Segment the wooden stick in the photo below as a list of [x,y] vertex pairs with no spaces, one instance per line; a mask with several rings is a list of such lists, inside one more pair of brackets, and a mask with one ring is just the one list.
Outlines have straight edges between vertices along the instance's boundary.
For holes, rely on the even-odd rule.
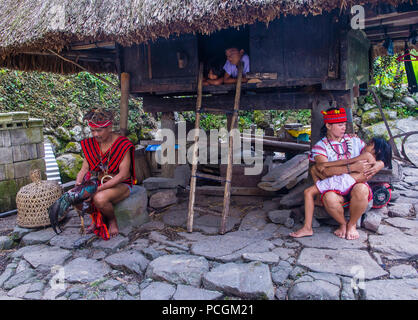
[[400,154],[396,144],[394,140],[393,136],[388,123],[384,114],[382,108],[380,101],[375,92],[371,87],[369,90],[372,94],[374,97],[375,101],[379,108],[379,110],[385,125],[389,135],[390,139],[389,138],[389,143],[391,144],[393,151],[395,155],[396,156],[400,158]]
[[121,88],[120,109],[120,130],[121,134],[125,136],[127,135],[128,119],[128,115],[129,93],[129,87],[130,77],[129,73],[123,72],[122,71],[120,80],[121,84]]
[[100,76],[95,73],[89,71],[89,70],[75,62],[62,56],[50,49],[47,50],[60,58],[65,61],[71,63],[75,65],[81,69],[93,75],[102,81],[108,84],[114,88],[118,90],[120,90],[120,88],[114,84]]
[[188,210],[187,231],[192,233],[193,227],[194,205],[195,199],[196,177],[197,167],[197,159],[198,147],[197,145],[199,136],[199,132],[198,130],[200,126],[200,112],[202,101],[203,65],[202,61],[199,66],[198,85],[198,89],[196,105],[196,110],[195,131],[193,151],[193,156],[192,165],[190,186],[189,203]]
[[[226,174],[224,197],[222,217],[220,232],[222,234],[224,234],[226,229],[226,219],[229,213],[231,190],[232,169],[233,143],[233,138],[230,131],[229,134],[228,159],[228,164]],[[241,90],[243,64],[241,61],[238,66],[238,76],[237,80],[235,97],[234,102],[234,112],[232,116],[230,130],[235,128],[235,125],[237,121],[240,100]]]

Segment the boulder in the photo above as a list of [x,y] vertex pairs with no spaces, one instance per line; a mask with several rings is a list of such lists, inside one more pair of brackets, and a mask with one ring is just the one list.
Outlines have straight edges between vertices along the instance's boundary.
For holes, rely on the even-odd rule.
[[224,295],[220,292],[207,290],[179,284],[175,293],[173,297],[173,300],[215,300],[219,299]]
[[66,141],[71,141],[71,135],[69,131],[65,128],[61,126],[57,128],[55,132],[56,136],[61,140]]
[[13,240],[11,239],[7,236],[0,236],[0,250],[7,250],[12,248],[14,244]]
[[147,190],[168,189],[173,189],[177,187],[177,180],[173,179],[174,178],[156,177],[149,177],[143,181],[144,188]]
[[274,223],[282,224],[284,225],[290,217],[290,216],[292,212],[291,210],[273,210],[275,211],[270,211],[268,214],[269,219]]
[[205,288],[211,290],[222,291],[228,294],[236,295],[245,299],[274,299],[274,289],[269,268],[267,265],[257,262],[251,262],[253,263],[243,264],[229,263],[220,265],[214,268],[203,276],[203,283]]
[[[379,109],[372,109],[362,114],[362,123],[366,125],[368,125],[376,123],[383,120]],[[384,109],[383,112],[387,120],[393,120],[397,118],[397,112],[393,110],[388,110]]]
[[380,95],[381,95],[383,99],[387,99],[389,100],[393,99],[394,95],[394,89],[392,87],[388,86],[382,86],[380,89]]
[[116,269],[128,270],[130,272],[141,274],[145,271],[149,263],[149,262],[143,255],[138,252],[134,250],[129,251],[117,253],[105,258],[105,262],[109,264],[112,267]]
[[365,214],[365,218],[363,221],[363,227],[374,232],[376,232],[378,229],[380,225],[382,218],[382,216],[376,213],[372,212],[369,212]]
[[111,272],[111,268],[104,263],[95,260],[83,258],[77,258],[68,263],[64,268],[64,274],[65,280],[71,283],[90,283],[99,280],[103,279],[107,274]]
[[414,216],[414,208],[412,204],[410,203],[396,203],[388,207],[388,213],[390,217],[405,217]]
[[125,199],[115,205],[114,208],[115,215],[117,219],[119,229],[121,230],[129,226],[134,227],[141,225],[150,221],[148,214],[147,207],[148,198],[147,197],[146,189],[142,187],[134,184],[130,190],[131,192],[128,198]]
[[166,255],[158,258],[149,263],[146,273],[146,277],[170,282],[176,284],[181,284],[190,285],[198,287],[200,286],[202,277],[205,273],[209,271],[209,262],[203,257],[199,257],[191,255]]
[[418,108],[418,103],[411,97],[406,96],[404,97],[403,97],[401,101],[410,109],[414,110],[417,106]]
[[143,300],[168,300],[172,297],[176,290],[175,286],[172,285],[167,283],[161,282],[153,282],[140,292],[140,299]]
[[75,126],[69,131],[72,137],[75,141],[79,142],[84,139],[84,135],[83,130],[81,126],[77,125],[78,126]]
[[377,105],[373,104],[367,103],[363,105],[362,108],[363,111],[368,111],[377,107],[375,106]]
[[156,209],[163,208],[169,206],[169,205],[177,203],[177,199],[175,190],[170,189],[168,190],[160,191],[156,193],[151,196],[149,202],[149,206]]
[[80,153],[82,150],[80,143],[76,142],[68,142],[64,149],[63,148],[63,153]]
[[401,265],[395,266],[393,267],[389,270],[390,274],[390,278],[404,279],[405,278],[418,278],[418,274],[417,270],[411,265],[403,264]]
[[418,279],[389,279],[387,280],[378,280],[368,281],[365,287],[364,299],[369,300],[418,300]]
[[80,171],[83,163],[83,159],[79,154],[71,153],[67,153],[69,154],[64,154],[56,159],[59,169],[61,177],[63,183],[75,180],[79,171]]

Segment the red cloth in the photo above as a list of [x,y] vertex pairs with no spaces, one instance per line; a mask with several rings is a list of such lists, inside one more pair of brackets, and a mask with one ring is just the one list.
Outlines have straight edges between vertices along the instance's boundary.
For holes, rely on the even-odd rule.
[[88,125],[93,128],[104,128],[112,125],[113,124],[112,121],[108,120],[109,121],[99,121],[95,122],[91,121],[88,122]]
[[104,240],[109,240],[110,238],[109,229],[108,231],[106,223],[104,223],[102,214],[101,213],[92,203],[93,209],[93,211],[91,215],[91,224],[90,226],[94,224],[94,227],[93,232]]
[[[131,161],[131,177],[123,181],[123,183],[136,184],[135,173],[134,152],[135,148],[131,141],[124,136],[120,136],[104,154],[102,154],[98,143],[94,137],[82,140],[81,143],[82,149],[86,159],[88,161],[90,170],[93,171],[100,172],[100,155],[102,155],[102,161],[108,164],[108,174],[115,174],[119,171],[119,166],[127,152],[130,151]],[[100,211],[92,203],[92,214],[91,212],[92,222],[95,226],[94,233],[105,240],[110,240],[110,235],[107,227],[103,220],[103,217]],[[110,154],[110,160],[108,160]]]

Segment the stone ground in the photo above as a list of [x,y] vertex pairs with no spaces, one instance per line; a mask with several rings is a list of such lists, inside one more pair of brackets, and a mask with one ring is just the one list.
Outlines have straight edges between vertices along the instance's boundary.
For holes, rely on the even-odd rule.
[[[51,228],[32,230],[15,227],[16,216],[0,219],[0,246],[8,248],[11,236],[18,245],[0,252],[0,299],[75,300],[134,300],[171,299],[175,300],[252,299],[330,299],[335,300],[418,299],[418,276],[417,269],[418,247],[418,169],[405,167],[402,182],[395,184],[394,201],[386,208],[372,212],[380,217],[376,232],[361,228],[359,240],[352,241],[340,239],[333,235],[334,226],[322,222],[315,228],[313,237],[294,239],[287,234],[301,226],[299,221],[290,229],[269,219],[269,212],[279,209],[279,202],[255,197],[232,197],[227,233],[223,236],[217,233],[221,215],[195,213],[194,233],[186,233],[187,195],[179,198],[179,203],[163,211],[152,215],[152,221],[136,229],[121,230],[121,234],[107,242],[90,235],[80,236],[78,232],[79,218],[74,211],[68,212],[63,234],[55,235]],[[196,202],[200,207],[222,212],[222,197],[198,197]]]

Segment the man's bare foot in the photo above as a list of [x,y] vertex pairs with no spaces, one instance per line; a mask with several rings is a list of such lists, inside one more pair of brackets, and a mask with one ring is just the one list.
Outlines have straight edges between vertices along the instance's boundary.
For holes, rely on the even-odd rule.
[[355,240],[359,238],[359,234],[357,230],[356,231],[356,226],[355,224],[351,226],[349,225],[347,225],[346,239],[349,240]]
[[311,236],[313,235],[313,231],[312,228],[306,227],[308,226],[303,226],[302,228],[295,232],[290,233],[289,236],[296,238],[304,237],[307,236]]
[[340,225],[340,226],[336,231],[335,229],[334,234],[340,238],[345,239],[346,235],[346,228],[347,230],[345,223],[344,225]]
[[114,219],[109,221],[109,234],[111,238],[117,236],[119,232],[117,223],[116,219]]
[[96,227],[94,223],[91,223],[89,227],[86,229],[85,230],[85,234],[89,234],[94,232],[92,231],[94,231]]

